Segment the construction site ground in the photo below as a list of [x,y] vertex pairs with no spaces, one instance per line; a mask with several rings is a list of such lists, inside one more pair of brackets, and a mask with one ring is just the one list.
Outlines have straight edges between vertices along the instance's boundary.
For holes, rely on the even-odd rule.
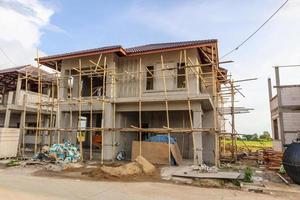
[[[62,170],[55,165],[33,163],[23,166],[7,167],[4,161],[0,165],[0,196],[4,199],[21,199],[25,200],[46,199],[97,199],[101,198],[106,199],[177,199],[237,199],[241,200],[245,199],[262,199],[266,200],[271,199],[283,199],[298,200],[300,196],[300,187],[297,185],[286,185],[274,174],[264,171],[259,173],[263,177],[263,192],[256,188],[262,188],[262,180],[249,184],[244,183],[241,187],[237,187],[232,184],[220,184],[220,182],[211,180],[192,181],[180,178],[174,179],[170,179],[170,174],[176,170],[185,168],[185,166],[180,167],[158,166],[156,171],[150,175],[141,174],[122,177],[107,175],[101,171],[99,163],[94,162],[82,164],[76,163],[69,166]],[[109,166],[122,166],[118,162]],[[254,192],[248,192],[252,188]]]

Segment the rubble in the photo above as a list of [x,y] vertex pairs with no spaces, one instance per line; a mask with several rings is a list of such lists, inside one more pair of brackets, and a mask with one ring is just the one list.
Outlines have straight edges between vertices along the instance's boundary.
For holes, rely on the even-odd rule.
[[67,163],[78,162],[80,159],[80,154],[76,146],[75,146],[69,141],[66,142],[62,144],[54,144],[50,147],[47,145],[44,146],[40,152],[33,156],[33,160],[36,161],[36,160],[43,161],[47,161],[61,163]]
[[218,172],[218,168],[215,166],[213,166],[211,167],[204,164],[200,164],[202,165],[192,165],[191,168],[196,171],[199,171],[199,173],[216,173]]

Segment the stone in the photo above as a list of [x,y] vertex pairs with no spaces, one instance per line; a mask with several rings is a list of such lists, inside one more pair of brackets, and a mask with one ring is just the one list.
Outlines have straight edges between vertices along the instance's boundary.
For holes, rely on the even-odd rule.
[[136,156],[138,157],[134,160],[142,167],[142,169],[145,174],[151,174],[155,172],[156,171],[156,167],[148,161],[145,158],[141,156]]

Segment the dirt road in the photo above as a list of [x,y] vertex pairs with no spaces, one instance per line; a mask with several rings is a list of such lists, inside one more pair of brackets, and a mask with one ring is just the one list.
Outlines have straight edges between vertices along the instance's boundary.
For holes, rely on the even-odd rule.
[[61,200],[65,199],[80,200],[87,199],[91,200],[95,199],[132,200],[151,200],[155,199],[172,200],[187,199],[191,200],[195,199],[200,200],[214,199],[233,200],[254,200],[292,199],[290,198],[276,197],[271,195],[251,193],[247,192],[223,189],[203,188],[164,183],[144,182],[134,182],[130,183],[122,182],[105,182],[76,180],[70,179],[37,177],[26,174],[20,174],[13,170],[9,171],[3,170],[0,173],[0,195],[1,199],[10,200],[55,200],[53,199]]

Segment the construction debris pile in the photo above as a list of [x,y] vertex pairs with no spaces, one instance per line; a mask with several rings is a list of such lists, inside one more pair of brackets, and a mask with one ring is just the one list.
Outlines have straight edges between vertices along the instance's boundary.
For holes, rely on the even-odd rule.
[[46,161],[53,161],[59,163],[67,163],[78,162],[80,159],[80,154],[78,148],[69,141],[66,142],[62,144],[53,144],[50,148],[47,145],[42,148],[41,152],[40,152],[35,155],[34,154],[33,160]]
[[279,170],[282,164],[282,159],[283,153],[278,151],[274,151],[273,149],[265,149],[263,152],[263,157],[264,163],[268,169],[273,170]]

